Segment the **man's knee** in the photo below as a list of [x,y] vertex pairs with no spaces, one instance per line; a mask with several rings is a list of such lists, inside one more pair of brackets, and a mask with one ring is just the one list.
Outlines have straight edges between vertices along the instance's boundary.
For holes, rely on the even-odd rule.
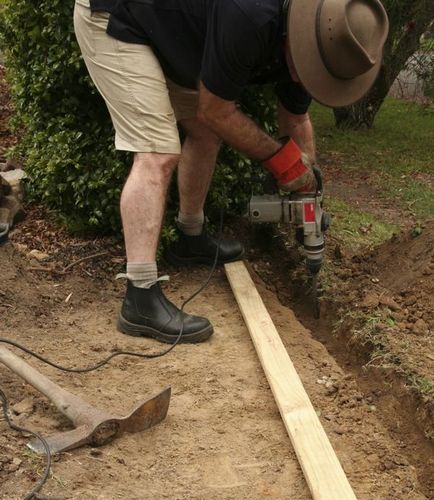
[[151,175],[166,177],[170,177],[172,174],[178,163],[180,158],[180,154],[172,153],[135,153],[132,169],[132,173],[138,174]]
[[195,119],[182,120],[181,125],[186,133],[186,137],[190,140],[196,142],[194,143],[202,144],[206,147],[214,147],[219,148],[221,143],[221,139],[210,129],[203,124],[198,119],[194,118]]

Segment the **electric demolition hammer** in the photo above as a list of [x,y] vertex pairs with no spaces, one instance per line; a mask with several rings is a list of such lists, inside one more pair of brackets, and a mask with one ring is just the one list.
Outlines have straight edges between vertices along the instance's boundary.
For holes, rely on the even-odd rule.
[[311,287],[315,310],[315,317],[319,318],[319,307],[317,277],[323,262],[325,245],[324,234],[330,225],[330,216],[323,211],[323,184],[321,172],[318,167],[313,167],[317,185],[316,192],[296,193],[283,193],[279,191],[275,183],[271,189],[272,193],[261,195],[253,195],[249,201],[248,217],[251,222],[258,223],[281,223],[288,224],[295,228],[296,238],[299,244],[303,245],[306,258],[306,264],[311,280]]

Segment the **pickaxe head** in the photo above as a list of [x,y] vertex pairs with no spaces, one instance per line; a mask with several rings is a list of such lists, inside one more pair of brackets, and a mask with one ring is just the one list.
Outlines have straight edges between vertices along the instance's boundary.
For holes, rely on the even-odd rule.
[[[57,434],[46,439],[52,454],[76,448],[88,444],[92,446],[101,446],[111,441],[125,432],[132,433],[143,431],[161,422],[167,415],[170,401],[171,391],[170,387],[153,397],[141,403],[126,417],[119,417],[94,407],[85,402],[86,406],[80,414],[79,424],[75,429]],[[30,449],[40,454],[45,454],[45,449],[41,442],[35,439],[27,444]]]

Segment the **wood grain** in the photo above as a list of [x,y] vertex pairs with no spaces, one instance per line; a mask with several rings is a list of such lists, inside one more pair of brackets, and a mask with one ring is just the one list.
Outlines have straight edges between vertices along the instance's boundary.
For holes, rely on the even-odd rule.
[[356,498],[346,476],[316,413],[274,324],[243,262],[239,261],[225,265],[226,274],[254,344],[286,428],[314,500],[348,500]]

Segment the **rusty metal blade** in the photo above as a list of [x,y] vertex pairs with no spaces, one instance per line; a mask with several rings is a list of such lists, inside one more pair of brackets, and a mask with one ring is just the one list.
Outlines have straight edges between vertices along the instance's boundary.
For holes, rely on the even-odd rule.
[[[143,431],[159,423],[164,420],[167,414],[170,402],[171,392],[171,388],[169,387],[158,394],[142,402],[126,417],[120,417],[104,412],[99,413],[104,416],[96,421],[80,426],[73,430],[62,432],[46,438],[46,439],[52,454],[80,447],[89,444],[96,446],[100,446],[108,443],[125,432],[133,433]],[[40,441],[35,439],[27,444],[29,448],[37,453],[41,454],[45,454],[45,449]]]
[[131,433],[143,431],[159,423],[165,419],[167,415],[169,407],[171,395],[171,388],[169,387],[153,397],[146,400],[141,403],[131,412],[129,416],[120,419],[121,432],[127,432]]

